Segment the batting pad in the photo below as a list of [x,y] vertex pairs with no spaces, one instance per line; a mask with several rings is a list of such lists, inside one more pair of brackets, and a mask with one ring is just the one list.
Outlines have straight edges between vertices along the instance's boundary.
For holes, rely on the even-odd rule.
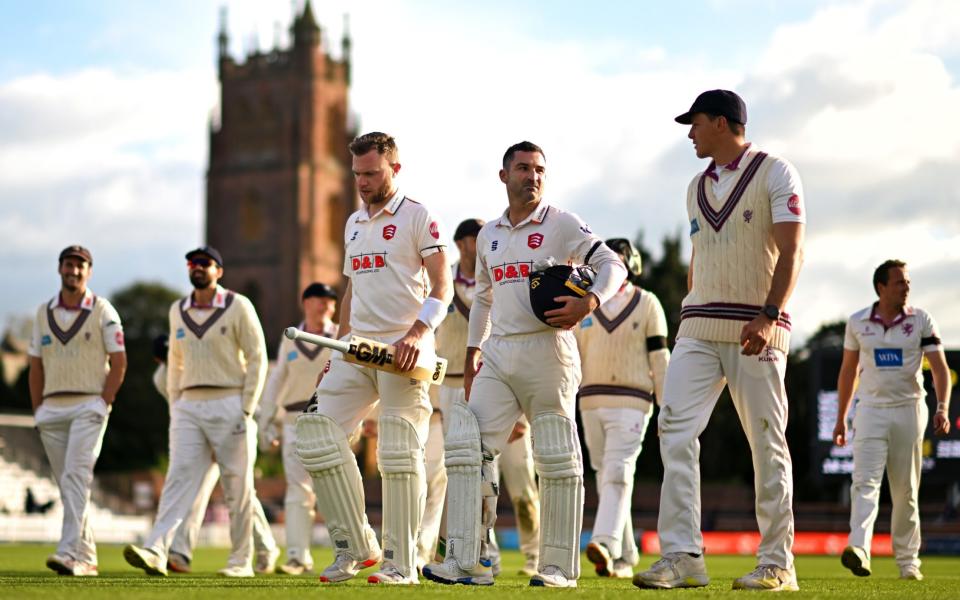
[[542,414],[532,420],[533,453],[537,472],[540,477],[541,501],[541,531],[539,565],[544,566],[553,565],[559,567],[569,579],[578,579],[580,572],[579,541],[582,525],[583,495],[583,473],[579,442],[575,422],[561,415],[553,414]]
[[375,539],[371,541],[365,532],[364,496],[360,474],[355,457],[349,447],[346,436],[337,423],[328,417],[314,413],[304,413],[296,419],[296,452],[301,462],[312,478],[318,508],[326,523],[336,554],[346,554],[355,560],[362,561],[379,553]]
[[382,415],[379,420],[378,460],[383,482],[383,561],[392,563],[406,577],[416,577],[416,542],[423,513],[426,494],[426,485],[423,449],[414,427],[408,420],[396,416]]
[[451,402],[449,410],[443,415],[446,427],[445,442],[445,463],[448,478],[446,500],[446,556],[455,558],[462,570],[469,571],[476,567],[479,560],[481,536],[481,472],[482,458],[479,428],[475,415],[461,398]]

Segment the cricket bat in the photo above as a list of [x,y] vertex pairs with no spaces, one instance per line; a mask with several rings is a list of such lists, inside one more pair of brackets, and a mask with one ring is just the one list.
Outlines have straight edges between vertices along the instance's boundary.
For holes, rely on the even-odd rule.
[[434,385],[441,385],[447,369],[447,360],[434,355],[421,353],[412,371],[400,371],[394,364],[395,349],[392,345],[361,337],[353,336],[346,342],[305,332],[294,327],[287,327],[283,335],[292,340],[299,340],[341,352],[347,362],[412,378]]

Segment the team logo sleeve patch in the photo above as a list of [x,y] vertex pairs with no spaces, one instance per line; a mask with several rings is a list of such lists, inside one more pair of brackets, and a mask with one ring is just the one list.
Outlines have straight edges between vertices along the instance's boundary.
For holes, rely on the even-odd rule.
[[802,205],[800,197],[796,194],[794,194],[788,199],[787,206],[789,211],[795,215],[800,216],[802,213]]

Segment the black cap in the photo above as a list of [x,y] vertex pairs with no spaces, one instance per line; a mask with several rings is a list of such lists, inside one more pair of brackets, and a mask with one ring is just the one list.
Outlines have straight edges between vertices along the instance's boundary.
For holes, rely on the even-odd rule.
[[190,260],[197,255],[205,255],[213,259],[222,268],[224,265],[222,258],[218,250],[209,246],[202,246],[193,250],[192,250],[186,254],[186,259]]
[[330,286],[324,283],[314,282],[307,286],[303,291],[301,301],[311,297],[339,299],[338,298],[337,292]]
[[71,245],[61,251],[59,258],[59,262],[61,262],[67,257],[75,257],[83,259],[92,266],[92,256],[89,250],[82,246],[78,245]]
[[458,241],[466,237],[476,237],[484,224],[482,220],[471,218],[472,219],[467,219],[460,223],[456,229],[453,237],[454,241]]
[[160,334],[153,339],[152,344],[153,357],[163,362],[167,361],[169,346],[169,338],[167,334]]
[[691,124],[694,113],[704,113],[716,116],[724,116],[727,120],[741,124],[747,124],[747,111],[744,101],[735,92],[720,89],[703,92],[697,97],[689,111],[676,117],[675,121],[682,124]]

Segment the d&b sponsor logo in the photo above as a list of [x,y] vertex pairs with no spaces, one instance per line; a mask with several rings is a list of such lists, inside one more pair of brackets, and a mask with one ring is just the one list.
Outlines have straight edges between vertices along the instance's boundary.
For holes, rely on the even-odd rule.
[[525,281],[532,269],[532,261],[521,262],[497,265],[491,268],[491,272],[494,282],[498,283],[502,282]]

